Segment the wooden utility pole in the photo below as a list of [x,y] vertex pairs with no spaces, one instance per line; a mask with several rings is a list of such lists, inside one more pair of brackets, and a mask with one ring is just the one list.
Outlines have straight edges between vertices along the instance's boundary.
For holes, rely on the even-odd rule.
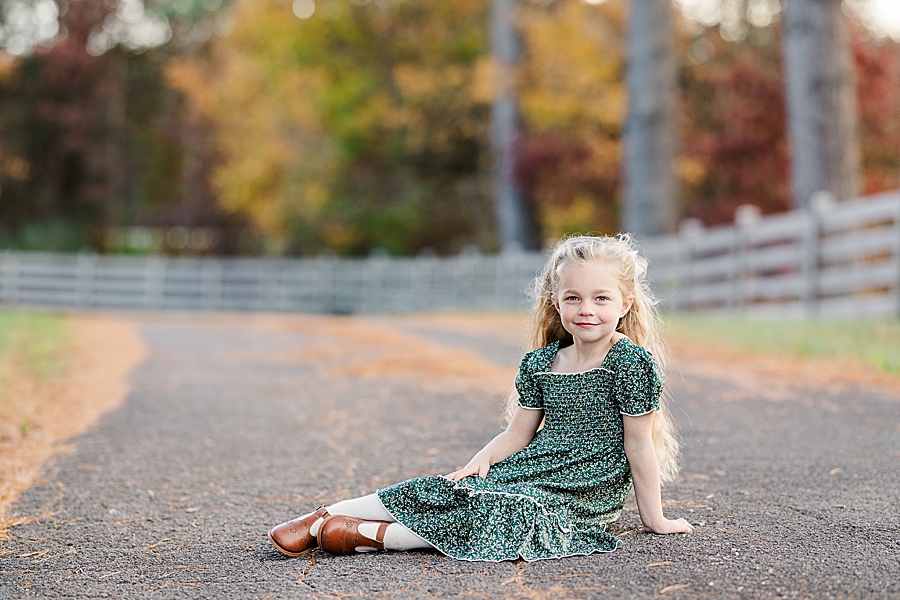
[[495,207],[501,251],[534,248],[534,241],[519,179],[516,172],[519,135],[519,119],[515,84],[521,56],[521,47],[515,25],[515,0],[491,0],[491,44],[493,56],[497,66],[497,88],[492,107],[492,141],[494,161],[493,172],[493,188],[495,200]]
[[676,157],[676,71],[673,29],[673,16],[669,0],[631,0],[627,36],[627,69],[626,76],[629,96],[627,121],[625,128],[625,190],[623,202],[622,228],[637,235],[654,235],[674,231],[678,223],[677,181],[674,165]]
[[784,15],[783,27],[786,97],[791,149],[791,186],[793,207],[800,208],[808,206],[810,197],[819,190],[828,191],[839,199],[852,198],[860,193],[860,152],[857,137],[857,115],[854,67],[849,40],[848,23],[841,9],[841,0],[788,0]]

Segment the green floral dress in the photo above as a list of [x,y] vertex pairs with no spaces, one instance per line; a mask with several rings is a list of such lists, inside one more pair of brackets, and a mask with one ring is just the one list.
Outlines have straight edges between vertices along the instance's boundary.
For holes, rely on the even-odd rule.
[[449,557],[466,560],[499,561],[522,558],[528,561],[616,550],[622,543],[606,531],[606,525],[617,520],[633,481],[624,451],[623,414],[635,416],[658,410],[664,378],[651,354],[625,337],[614,343],[600,367],[580,373],[566,374],[549,372],[560,346],[557,342],[524,355],[516,382],[522,408],[545,410],[545,425],[526,448],[493,465],[485,479],[473,475],[458,482],[439,476],[415,478],[377,491],[378,496],[389,514]]

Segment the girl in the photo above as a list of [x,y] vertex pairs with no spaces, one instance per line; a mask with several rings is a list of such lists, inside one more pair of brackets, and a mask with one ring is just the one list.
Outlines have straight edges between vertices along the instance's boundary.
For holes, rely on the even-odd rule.
[[339,502],[274,528],[268,538],[279,551],[290,556],[304,555],[318,545],[328,552],[343,554],[388,549],[433,548],[456,559],[489,561],[546,559],[616,550],[622,543],[606,531],[606,525],[617,520],[632,484],[644,528],[655,533],[691,533],[692,527],[685,519],[666,520],[661,509],[660,483],[671,480],[676,472],[677,445],[669,412],[661,402],[665,350],[658,333],[658,314],[645,277],[647,261],[639,256],[629,234],[608,237],[574,236],[559,242],[535,282],[529,344],[532,350],[523,357],[508,408],[509,426],[481,450],[464,467],[445,476],[414,478],[361,498]]

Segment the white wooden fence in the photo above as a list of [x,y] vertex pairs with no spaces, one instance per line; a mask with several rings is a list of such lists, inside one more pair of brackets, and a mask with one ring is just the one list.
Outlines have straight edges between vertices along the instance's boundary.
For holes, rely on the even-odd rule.
[[[373,258],[361,260],[327,258],[305,259],[196,259],[0,252],[0,303],[27,305],[169,309],[295,311],[335,313],[377,313],[444,310],[508,310],[526,306],[526,289],[546,258],[544,253],[512,253],[493,256],[474,254],[448,258],[424,257],[408,259]],[[651,262],[649,275],[667,308],[677,310],[723,311],[784,317],[811,316],[900,316],[900,191],[835,204],[815,202],[817,208],[761,217],[750,207],[741,207],[735,225],[707,228],[686,225],[679,234],[643,240],[644,250]]]
[[126,307],[152,309],[294,311],[345,314],[361,312],[376,313],[445,310],[507,310],[522,306],[527,302],[524,291],[544,260],[541,254],[511,253],[494,256],[475,254],[449,258],[427,257],[404,259],[374,258],[362,260],[327,258],[305,259],[200,259],[5,252],[0,255],[0,303],[86,307]]
[[716,310],[768,316],[837,316],[850,317],[900,315],[900,192],[892,192],[834,204],[821,196],[812,202],[814,208],[761,217],[750,207],[739,208],[734,225],[705,229],[689,224],[678,234],[650,239],[644,242],[644,251],[651,261],[649,275],[656,285],[665,305],[674,310]]

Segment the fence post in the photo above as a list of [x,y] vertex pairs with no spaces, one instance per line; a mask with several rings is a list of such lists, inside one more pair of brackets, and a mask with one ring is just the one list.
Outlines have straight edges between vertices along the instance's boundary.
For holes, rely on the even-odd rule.
[[[693,264],[694,240],[703,234],[703,223],[698,219],[683,219],[680,224],[676,254],[677,254],[676,263],[677,267],[676,288],[672,297],[677,300],[673,303],[675,308],[690,310],[692,301],[691,296],[693,281]],[[681,298],[678,300],[678,292],[681,292]]]
[[253,309],[260,311],[272,311],[277,310],[278,278],[278,259],[253,259],[257,276],[257,296],[256,305]]
[[166,259],[160,256],[152,255],[147,257],[145,268],[144,297],[144,304],[146,308],[165,309],[166,267]]
[[90,306],[92,303],[93,295],[95,267],[98,259],[95,254],[80,253],[77,258],[76,262],[75,283],[75,304],[78,306]]
[[807,318],[818,316],[820,305],[819,295],[821,272],[819,254],[821,232],[823,215],[832,209],[836,202],[834,197],[829,191],[818,191],[811,195],[806,213],[805,228],[802,233],[802,239],[803,249],[801,266],[804,277],[804,285],[800,299],[803,306],[803,312]]
[[223,275],[223,265],[221,259],[205,257],[202,261],[201,266],[201,307],[208,309],[222,309]]
[[410,263],[413,293],[412,294],[412,306],[414,311],[426,311],[431,309],[433,301],[432,297],[434,293],[433,278],[434,275],[433,256],[426,254],[420,254],[411,260]]
[[0,281],[0,300],[7,303],[14,303],[18,302],[19,296],[19,285],[21,262],[19,255],[8,251],[3,253],[2,270],[2,281]]
[[762,212],[756,205],[745,204],[737,207],[735,211],[735,242],[736,248],[735,261],[738,299],[737,305],[742,309],[747,308],[748,288],[748,281],[750,277],[750,262],[749,257],[751,252],[752,240],[750,233],[751,229],[762,221]]
[[464,247],[457,257],[452,267],[452,282],[453,304],[456,308],[463,307],[469,309],[479,305],[476,297],[477,287],[475,283],[475,274],[477,270],[476,262],[481,260],[482,255],[480,249],[475,245]]
[[895,306],[895,316],[900,318],[900,195],[896,199],[894,214],[894,238],[893,257],[897,269],[894,280]]
[[509,308],[507,304],[509,289],[514,286],[509,282],[517,280],[518,269],[525,254],[521,248],[514,247],[503,251],[495,256],[494,283],[492,309],[497,310],[503,310]]
[[805,227],[802,233],[802,242],[801,271],[803,275],[803,286],[800,297],[804,315],[808,318],[813,317],[817,314],[818,278],[818,228],[814,212],[811,207],[806,212],[807,217],[804,222]]
[[313,288],[317,294],[316,301],[321,307],[322,312],[330,314],[341,314],[343,308],[339,306],[340,286],[341,280],[340,265],[335,256],[328,254],[322,254],[317,256],[314,263],[315,284]]
[[380,313],[388,313],[394,311],[393,307],[396,302],[395,296],[391,293],[392,287],[389,283],[389,277],[394,273],[391,269],[392,261],[386,253],[381,251],[370,254],[363,265],[363,299],[361,303],[361,307],[368,307],[368,310]]
[[503,251],[499,254],[495,263],[496,267],[494,271],[494,295],[492,305],[492,310],[498,310],[502,306],[505,287],[505,276],[510,270],[510,265],[514,263],[520,252],[520,247],[514,247],[506,251]]
[[730,282],[726,306],[729,311],[735,311],[743,307],[745,299],[744,278],[746,266],[746,259],[745,249],[747,242],[747,236],[744,227],[737,226],[737,216],[729,250],[730,254],[730,271],[728,277]]

